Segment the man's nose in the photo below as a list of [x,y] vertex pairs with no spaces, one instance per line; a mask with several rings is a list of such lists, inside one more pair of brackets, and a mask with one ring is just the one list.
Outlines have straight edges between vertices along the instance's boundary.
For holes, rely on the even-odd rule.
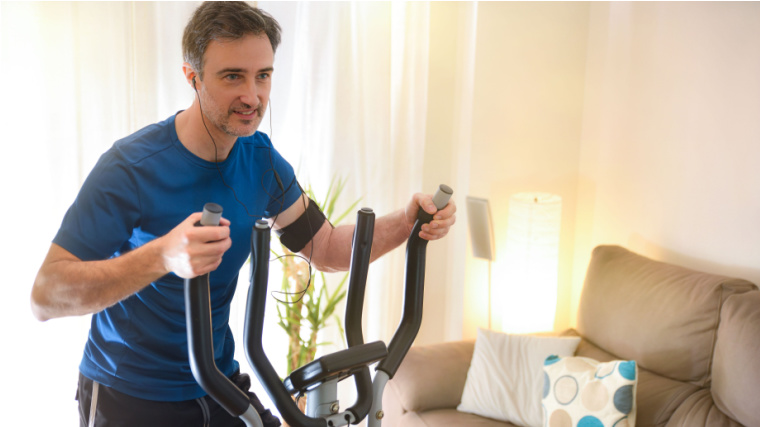
[[243,103],[253,106],[259,105],[258,95],[259,91],[255,81],[250,81],[245,85],[241,94],[240,99]]

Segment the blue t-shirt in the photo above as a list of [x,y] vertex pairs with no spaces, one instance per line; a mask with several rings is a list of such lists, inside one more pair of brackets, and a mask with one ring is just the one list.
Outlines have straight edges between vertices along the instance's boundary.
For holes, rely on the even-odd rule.
[[[232,246],[224,255],[220,268],[210,274],[214,351],[217,367],[228,377],[240,367],[233,358],[234,342],[228,323],[230,310],[239,272],[250,253],[250,233],[255,221],[262,217],[271,217],[293,204],[300,195],[293,169],[272,146],[268,136],[258,132],[250,137],[238,138],[227,159],[217,165],[195,156],[179,142],[173,117],[147,127],[115,143],[100,159],[84,183],[75,201],[66,214],[53,241],[84,261],[107,259],[125,253],[167,233],[194,212],[200,212],[207,201],[219,204],[224,208],[223,216],[230,221]],[[193,399],[205,395],[191,373],[188,356],[184,295],[184,280],[173,274],[168,274],[130,297],[92,316],[91,328],[80,369],[85,376],[126,394],[149,400],[174,401]],[[274,178],[272,166],[277,170],[285,189],[284,195]],[[236,201],[232,191],[223,184],[219,170],[245,207]]]

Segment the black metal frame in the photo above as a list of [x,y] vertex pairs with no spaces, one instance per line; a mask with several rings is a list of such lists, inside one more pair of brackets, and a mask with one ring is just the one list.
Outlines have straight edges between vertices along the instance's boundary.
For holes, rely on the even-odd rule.
[[[322,381],[354,377],[357,391],[357,399],[353,406],[347,409],[356,425],[367,416],[373,401],[373,386],[368,365],[380,360],[376,369],[392,378],[416,337],[422,321],[427,240],[419,237],[422,225],[431,221],[434,217],[421,210],[407,242],[404,305],[402,318],[386,352],[385,344],[381,342],[365,344],[362,332],[362,314],[374,229],[374,214],[371,209],[363,208],[357,214],[357,222],[354,233],[345,321],[348,349],[319,359],[294,373],[283,383],[269,361],[263,348],[263,331],[269,268],[270,228],[264,220],[257,221],[252,231],[251,240],[252,261],[244,333],[246,355],[256,375],[267,391],[283,418],[292,426],[307,427],[328,427],[326,419],[310,417],[300,412],[290,393],[300,393]],[[220,372],[214,363],[208,275],[185,281],[186,310],[191,370],[202,388],[233,416],[241,416],[249,407],[248,397]],[[452,192],[450,188],[443,186],[433,199],[440,210],[447,204]]]

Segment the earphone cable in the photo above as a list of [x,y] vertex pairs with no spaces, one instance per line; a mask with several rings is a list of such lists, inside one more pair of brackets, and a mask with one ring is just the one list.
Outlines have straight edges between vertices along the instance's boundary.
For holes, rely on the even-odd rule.
[[[264,171],[261,178],[261,185],[263,190],[273,201],[279,205],[277,212],[273,218],[270,229],[272,229],[284,207],[284,202],[285,196],[295,182],[298,187],[302,196],[300,197],[304,206],[304,212],[306,212],[306,202],[303,198],[305,192],[297,181],[294,176],[287,188],[284,188],[275,168],[272,156],[272,152],[271,142],[273,134],[271,107],[271,99],[270,102],[270,147],[268,147],[271,170],[278,184],[282,194],[279,198],[271,195],[264,184],[265,175],[269,170]],[[312,269],[311,260],[314,252],[315,244],[312,237],[311,243],[311,247],[308,259],[300,254],[288,254],[280,256],[270,260],[270,262],[289,256],[300,258],[307,262],[309,275],[306,286],[302,291],[294,292],[290,292],[272,291],[272,297],[279,302],[294,304],[302,300],[311,285],[312,279]],[[200,113],[203,125],[212,142],[214,149],[214,164],[224,186],[232,192],[234,199],[243,207],[248,217],[264,219],[260,216],[251,215],[247,207],[238,197],[234,188],[227,183],[219,166],[218,155],[218,147],[206,123],[199,92],[195,86],[195,79],[193,79],[193,86],[198,100]],[[297,299],[293,301],[284,301],[274,296],[275,292],[287,295],[298,295]],[[313,230],[310,219],[307,214],[307,221],[309,228],[310,234],[314,236]]]

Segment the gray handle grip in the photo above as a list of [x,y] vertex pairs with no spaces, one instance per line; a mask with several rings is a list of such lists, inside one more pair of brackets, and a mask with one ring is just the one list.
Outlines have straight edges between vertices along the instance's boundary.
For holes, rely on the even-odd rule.
[[450,199],[453,194],[453,190],[448,186],[444,184],[441,184],[436,192],[433,197],[433,202],[437,208],[439,210],[443,209],[448,203]]
[[220,222],[223,210],[221,206],[215,203],[206,203],[203,208],[202,217],[199,223],[204,226],[218,226]]

